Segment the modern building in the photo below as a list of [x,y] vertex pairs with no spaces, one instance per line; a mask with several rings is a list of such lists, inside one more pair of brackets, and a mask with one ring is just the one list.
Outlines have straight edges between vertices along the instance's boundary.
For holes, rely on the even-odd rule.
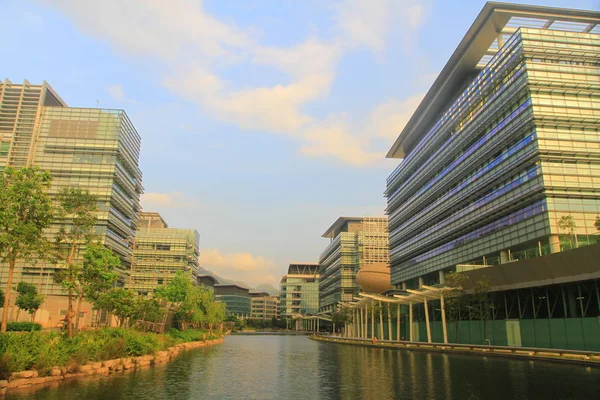
[[279,314],[279,301],[278,296],[273,296],[265,292],[258,293],[250,293],[251,301],[251,318],[256,319],[267,320],[271,320],[273,317],[278,318]]
[[215,284],[214,287],[215,299],[226,304],[226,314],[242,318],[249,318],[251,315],[251,298],[249,293],[249,289],[233,284]]
[[389,262],[389,242],[387,217],[339,217],[322,236],[331,240],[319,258],[319,312],[332,312],[338,303],[352,301],[358,294],[359,289],[356,283],[356,275],[364,265]]
[[133,262],[128,287],[135,292],[144,295],[152,294],[157,287],[168,284],[178,271],[184,271],[195,284],[197,283],[199,248],[199,233],[194,229],[186,229],[170,228],[158,212],[140,212],[137,227],[138,225],[133,248]]
[[389,220],[391,279],[396,288],[413,288],[443,282],[443,272],[480,265],[498,265],[554,253],[600,241],[595,223],[600,210],[600,12],[498,3],[487,3],[394,143],[386,157],[403,159],[387,180],[386,197]]
[[316,263],[293,263],[289,265],[288,273],[281,278],[280,285],[280,312],[282,317],[298,315],[314,314],[318,312],[319,304],[319,265]]
[[214,290],[214,286],[219,283],[217,279],[213,276],[208,274],[199,274],[197,277],[197,285],[200,286],[204,286],[210,288]]
[[[46,82],[38,86],[25,81],[19,85],[6,80],[0,83],[0,170],[6,166],[19,167],[38,166],[43,170],[49,170],[54,178],[49,193],[54,197],[62,189],[68,187],[86,189],[98,197],[98,221],[95,229],[100,241],[119,255],[122,261],[120,284],[126,284],[131,265],[132,249],[139,209],[139,197],[143,189],[141,183],[142,175],[138,165],[140,146],[140,136],[124,111],[94,108],[70,108]],[[57,265],[46,261],[30,260],[17,262],[14,281],[26,281],[38,285],[42,294],[47,296],[64,294],[61,286],[53,282],[53,275]],[[48,229],[47,233],[52,239],[67,220],[59,220]],[[7,268],[0,268],[0,285],[6,285]]]

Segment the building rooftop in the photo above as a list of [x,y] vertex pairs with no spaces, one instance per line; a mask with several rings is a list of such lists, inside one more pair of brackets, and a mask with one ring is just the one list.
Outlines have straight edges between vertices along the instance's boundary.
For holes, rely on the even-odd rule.
[[346,223],[350,222],[362,222],[366,219],[376,219],[387,220],[387,216],[369,217],[350,217],[342,216],[337,219],[325,232],[322,236],[324,238],[335,238],[340,232],[343,228]]
[[318,272],[319,264],[317,263],[290,263],[288,270],[288,275],[314,275]]
[[386,158],[403,158],[429,130],[432,123],[439,119],[440,114],[452,100],[470,75],[484,68],[499,48],[499,38],[502,43],[521,27],[600,34],[600,12],[593,11],[491,2],[487,2],[417,108],[387,154]]
[[168,224],[158,212],[145,211],[141,211],[138,216],[138,226],[141,228],[168,228]]
[[249,293],[251,297],[276,297],[269,294],[270,293],[263,292],[253,292]]

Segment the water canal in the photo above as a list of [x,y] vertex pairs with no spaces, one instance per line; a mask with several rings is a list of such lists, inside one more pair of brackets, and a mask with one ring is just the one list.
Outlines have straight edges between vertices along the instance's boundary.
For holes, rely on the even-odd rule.
[[449,355],[414,351],[378,349],[317,342],[306,337],[288,336],[231,336],[221,345],[182,354],[172,363],[132,373],[94,379],[69,382],[60,386],[27,393],[11,393],[7,399],[82,399],[89,400],[136,399],[410,399],[600,399],[600,369],[569,364],[462,355]]

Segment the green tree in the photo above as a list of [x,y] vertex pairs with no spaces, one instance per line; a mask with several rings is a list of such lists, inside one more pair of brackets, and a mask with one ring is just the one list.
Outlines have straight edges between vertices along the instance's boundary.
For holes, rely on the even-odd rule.
[[94,300],[95,307],[108,312],[117,317],[118,321],[119,327],[123,327],[127,325],[128,320],[136,315],[137,308],[136,307],[136,296],[132,291],[121,288],[113,288],[103,293]]
[[145,298],[138,296],[135,301],[135,305],[134,314],[132,317],[133,320],[139,320],[147,322],[158,322],[162,320],[164,313],[158,300],[150,298]]
[[27,312],[30,314],[31,322],[33,322],[34,315],[39,308],[43,302],[44,298],[42,295],[38,294],[37,287],[31,283],[23,282],[19,282],[16,289],[18,294],[15,303],[18,308]]
[[168,284],[160,286],[155,289],[154,296],[158,298],[164,299],[170,302],[179,304],[183,302],[186,298],[187,293],[193,285],[193,284],[187,275],[182,271],[178,271],[172,280]]
[[487,338],[487,322],[490,318],[491,310],[490,297],[491,283],[487,277],[483,276],[481,279],[475,282],[468,298],[469,304],[469,311],[472,319],[479,320],[483,322],[483,335],[484,345]]
[[57,250],[56,256],[64,266],[55,274],[55,281],[61,284],[68,297],[68,308],[66,316],[69,337],[73,336],[73,298],[83,296],[83,288],[79,281],[82,266],[79,259],[79,252],[82,247],[91,243],[96,237],[94,227],[97,221],[97,197],[91,194],[86,189],[72,188],[63,188],[58,195],[58,204],[57,217],[64,221],[56,236]]
[[564,230],[569,237],[570,247],[573,248],[573,240],[574,238],[575,247],[578,247],[578,240],[575,231],[577,227],[573,216],[569,215],[563,215],[558,222],[559,229]]
[[81,268],[77,266],[72,269],[76,272],[75,283],[77,297],[75,313],[75,329],[79,329],[79,324],[81,304],[84,297],[92,301],[96,299],[104,292],[110,289],[114,285],[118,278],[117,274],[114,270],[121,265],[121,259],[114,252],[103,245],[99,244],[92,244],[87,247],[85,251]]
[[448,292],[445,298],[445,311],[448,322],[455,322],[455,339],[458,344],[459,342],[459,322],[461,319],[461,314],[466,308],[468,301],[466,294],[466,288],[469,284],[470,280],[466,275],[460,272],[451,272],[445,275],[445,285],[450,288],[452,288],[452,290]]
[[2,321],[0,331],[6,333],[10,296],[15,266],[18,259],[25,259],[34,255],[43,256],[47,255],[48,243],[43,231],[53,222],[53,209],[51,200],[47,193],[52,181],[51,174],[36,167],[16,170],[7,166],[0,175],[0,262],[8,263],[9,268],[6,289],[3,304]]

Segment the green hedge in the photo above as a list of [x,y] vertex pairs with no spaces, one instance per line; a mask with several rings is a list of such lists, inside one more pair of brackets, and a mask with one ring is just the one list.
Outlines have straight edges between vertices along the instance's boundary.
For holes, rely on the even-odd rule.
[[8,322],[7,325],[7,331],[13,331],[11,332],[20,331],[40,331],[42,327],[41,326],[40,324],[32,322]]
[[76,369],[77,365],[81,365],[91,362],[108,360],[123,357],[146,355],[165,350],[178,343],[203,340],[204,335],[209,339],[206,331],[198,330],[188,330],[184,332],[173,330],[166,334],[145,333],[129,329],[111,328],[80,332],[70,339],[64,334],[45,331],[33,331],[25,333],[8,332],[0,335],[0,379],[7,379],[10,373],[24,370],[37,369],[41,376],[48,375],[52,367],[56,366]]

